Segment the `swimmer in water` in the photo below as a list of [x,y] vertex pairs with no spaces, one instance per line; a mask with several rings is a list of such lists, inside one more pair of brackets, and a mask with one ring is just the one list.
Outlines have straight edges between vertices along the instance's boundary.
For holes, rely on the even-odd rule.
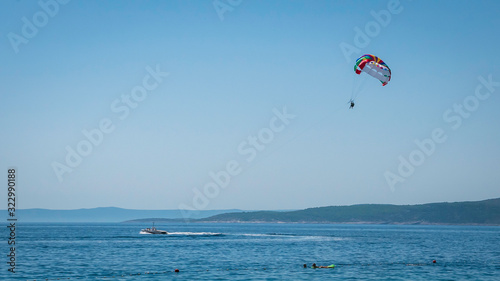
[[314,263],[313,262],[312,268],[334,268],[335,266],[334,264],[327,266],[318,266]]

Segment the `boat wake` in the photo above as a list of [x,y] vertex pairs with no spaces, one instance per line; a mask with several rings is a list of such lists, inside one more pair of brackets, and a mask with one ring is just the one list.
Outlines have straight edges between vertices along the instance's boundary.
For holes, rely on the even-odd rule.
[[223,233],[205,232],[170,232],[167,234],[171,235],[184,236],[223,236]]
[[[223,236],[223,233],[205,232],[169,232],[165,235],[172,236]],[[142,231],[138,234],[143,234],[147,235],[152,234],[144,231]],[[164,234],[163,236],[165,236]]]
[[241,233],[243,234],[238,234],[238,235],[250,237],[263,238],[274,238],[278,239],[285,238],[283,239],[304,240],[329,241],[336,241],[349,240],[349,238],[344,237],[313,235],[301,235],[297,234],[279,233],[260,233],[262,234],[254,233]]

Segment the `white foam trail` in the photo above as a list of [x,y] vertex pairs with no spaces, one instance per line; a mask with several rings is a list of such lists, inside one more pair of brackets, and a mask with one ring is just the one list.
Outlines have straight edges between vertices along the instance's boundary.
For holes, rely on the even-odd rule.
[[288,238],[296,240],[308,240],[329,241],[338,241],[347,240],[350,238],[341,237],[321,236],[302,236],[298,235],[298,236],[294,235],[282,234],[237,234],[237,235],[253,237],[264,237],[283,238]]
[[222,233],[204,232],[168,232],[169,235],[207,235],[205,236],[214,235],[222,235]]
[[258,237],[277,237],[275,238],[284,237],[295,237],[297,236],[282,234],[277,235],[275,234],[238,234],[243,236]]

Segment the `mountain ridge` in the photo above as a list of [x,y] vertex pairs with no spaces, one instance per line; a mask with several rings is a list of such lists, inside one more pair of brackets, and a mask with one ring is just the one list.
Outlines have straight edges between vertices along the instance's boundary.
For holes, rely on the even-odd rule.
[[500,225],[500,198],[479,201],[449,202],[408,205],[374,204],[361,204],[346,206],[333,206],[309,208],[301,210],[286,212],[263,211],[251,212],[240,212],[220,214],[211,217],[195,220],[198,222],[241,222],[286,223],[361,223],[384,224],[435,224],[496,225]]
[[137,222],[141,223],[150,222],[195,222],[206,223],[210,222],[227,223],[235,222],[242,223],[344,223],[359,224],[363,223],[378,224],[446,224],[469,225],[500,225],[500,198],[495,198],[479,201],[444,202],[408,205],[378,204],[363,204],[316,207],[299,210],[259,211],[244,211],[237,209],[215,210],[148,210],[126,209],[115,207],[84,208],[69,210],[55,210],[38,208],[28,209],[17,209],[16,215],[20,222]]
[[[198,219],[211,216],[222,213],[242,211],[238,209],[216,210],[149,210],[127,209],[116,207],[98,207],[94,208],[89,208],[71,209],[59,210],[38,208],[24,209],[16,209],[16,216],[20,222],[120,222],[148,217],[168,217],[172,219]],[[4,216],[7,217],[8,213],[4,210]]]

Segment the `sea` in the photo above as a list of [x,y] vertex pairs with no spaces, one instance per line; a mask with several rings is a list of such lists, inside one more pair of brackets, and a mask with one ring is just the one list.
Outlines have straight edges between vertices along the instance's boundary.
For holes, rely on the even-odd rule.
[[[129,223],[18,223],[15,232],[15,265],[9,263],[11,250],[8,244],[9,229],[4,227],[1,233],[4,238],[0,280],[208,280],[500,280],[500,226],[387,225],[343,224],[313,224],[201,223],[167,223],[154,225],[159,229],[169,231],[167,235],[140,234],[142,228],[151,227],[151,224]],[[318,266],[336,265],[334,268],[311,268],[313,262]],[[8,270],[15,266],[14,273]]]

